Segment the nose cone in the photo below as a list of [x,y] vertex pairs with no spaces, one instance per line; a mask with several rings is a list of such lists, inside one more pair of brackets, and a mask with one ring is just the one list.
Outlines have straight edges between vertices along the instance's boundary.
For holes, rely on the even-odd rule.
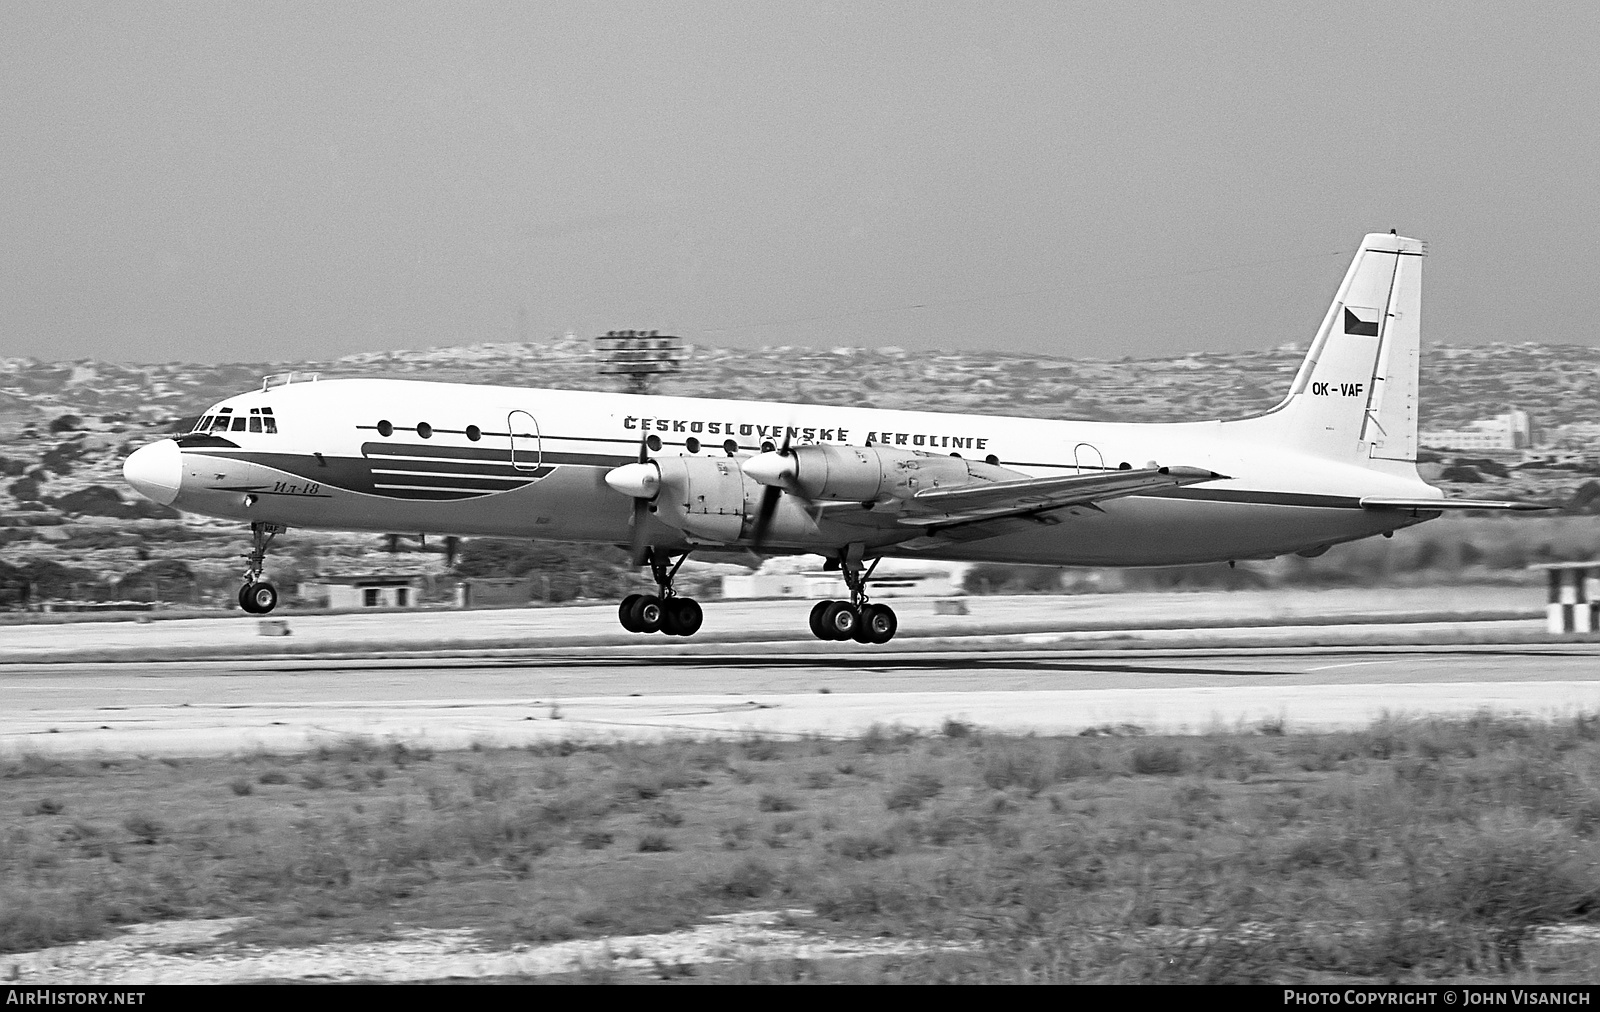
[[176,442],[169,438],[137,449],[124,461],[123,472],[125,480],[143,496],[161,505],[170,505],[176,498],[181,485],[182,473],[181,451]]
[[784,488],[793,483],[797,476],[796,460],[794,456],[773,451],[758,454],[745,461],[742,466],[743,472],[753,480],[763,485]]
[[612,469],[605,476],[606,483],[616,491],[637,499],[652,499],[658,494],[660,487],[660,478],[659,469],[652,463],[629,463]]

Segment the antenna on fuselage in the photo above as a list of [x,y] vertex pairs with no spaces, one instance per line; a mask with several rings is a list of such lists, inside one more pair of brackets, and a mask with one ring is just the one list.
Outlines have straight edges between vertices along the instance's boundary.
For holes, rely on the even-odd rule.
[[657,376],[679,372],[684,350],[681,338],[671,335],[662,335],[657,331],[620,330],[610,332],[596,339],[597,356],[599,360],[598,373],[625,377],[628,393],[649,394]]

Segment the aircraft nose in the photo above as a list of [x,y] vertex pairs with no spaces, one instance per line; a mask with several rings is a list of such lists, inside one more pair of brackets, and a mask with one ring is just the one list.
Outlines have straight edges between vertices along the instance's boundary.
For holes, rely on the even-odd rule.
[[138,493],[161,505],[170,505],[177,496],[182,480],[182,453],[176,442],[170,438],[136,449],[125,461],[123,467],[124,478]]

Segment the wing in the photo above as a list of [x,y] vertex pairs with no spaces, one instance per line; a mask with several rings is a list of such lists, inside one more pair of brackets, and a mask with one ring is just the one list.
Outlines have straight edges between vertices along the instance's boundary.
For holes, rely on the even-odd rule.
[[1206,469],[1170,466],[988,483],[922,490],[907,500],[896,522],[903,525],[930,527],[1028,515],[1068,506],[1092,506],[1095,502],[1157,490],[1228,478]]
[[1364,497],[1359,500],[1363,509],[1423,512],[1468,509],[1493,510],[1534,511],[1548,510],[1558,508],[1550,505],[1515,501],[1498,500],[1447,499]]

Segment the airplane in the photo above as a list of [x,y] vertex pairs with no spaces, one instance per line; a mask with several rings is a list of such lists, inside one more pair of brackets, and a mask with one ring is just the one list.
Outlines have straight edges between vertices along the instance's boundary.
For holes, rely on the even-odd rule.
[[126,482],[151,500],[181,511],[249,523],[253,541],[238,602],[250,614],[273,611],[279,594],[264,572],[273,538],[291,528],[519,538],[629,547],[635,567],[648,563],[658,591],[623,598],[618,621],[630,632],[693,636],[704,620],[699,603],[674,591],[674,576],[688,554],[821,554],[846,582],[849,599],[816,602],[808,624],[818,639],[887,644],[899,624],[893,609],[869,600],[869,581],[879,560],[890,557],[1064,566],[1163,566],[1321,554],[1332,546],[1413,526],[1453,509],[1538,509],[1530,503],[1445,498],[1416,469],[1422,241],[1391,233],[1365,236],[1282,403],[1251,418],[1175,423],[1112,423],[376,379],[280,376],[208,408],[190,432],[136,449],[124,463]]

